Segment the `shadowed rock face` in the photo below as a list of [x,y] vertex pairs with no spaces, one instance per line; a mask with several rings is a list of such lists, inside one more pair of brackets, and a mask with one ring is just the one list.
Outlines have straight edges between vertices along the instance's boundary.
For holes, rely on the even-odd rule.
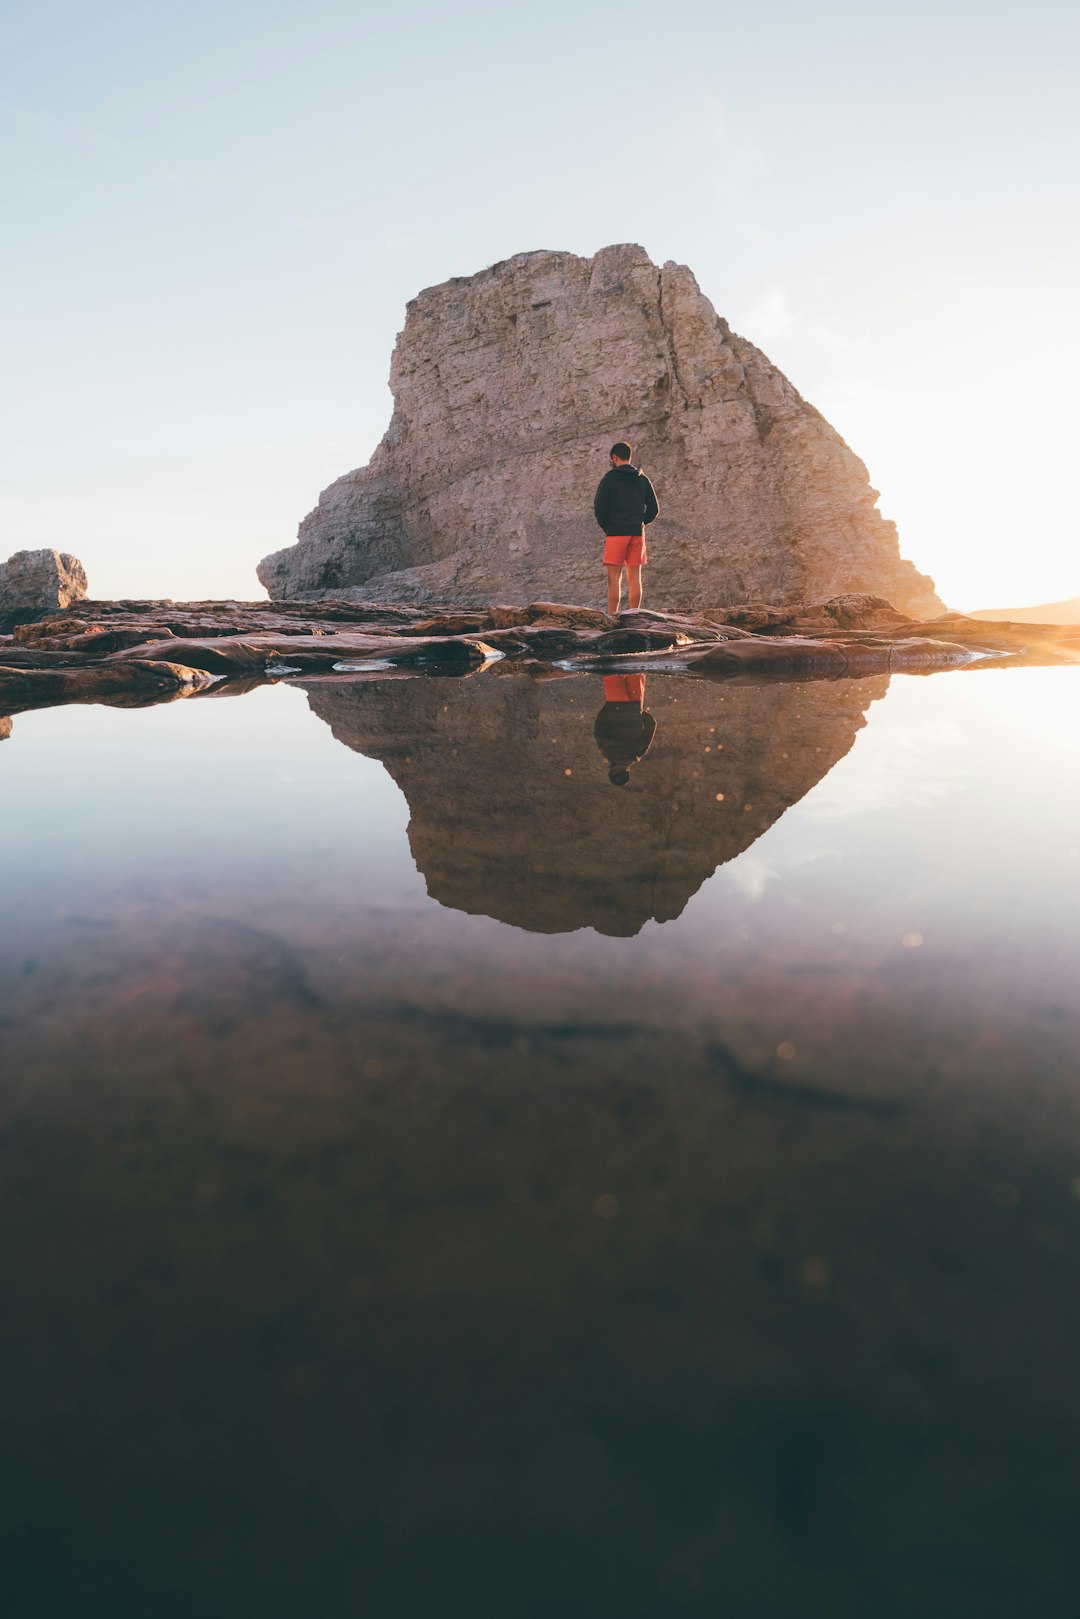
[[592,517],[592,498],[612,442],[628,438],[658,491],[661,517],[650,527],[649,600],[667,609],[818,598],[866,590],[919,617],[942,611],[931,580],[900,557],[895,526],[880,516],[864,464],[761,351],[729,329],[683,265],[655,266],[640,246],[607,247],[591,259],[560,252],[526,252],[475,275],[428,289],[410,302],[390,367],[394,417],[370,464],[335,481],[300,527],[298,545],[263,559],[257,575],[274,599],[348,598],[469,604],[536,597],[600,604],[603,593],[599,531]]
[[645,683],[644,707],[656,723],[646,754],[630,767],[630,782],[618,788],[608,780],[614,750],[599,751],[595,725],[606,696],[601,676],[551,682],[487,675],[465,681],[413,680],[363,685],[338,682],[306,686],[310,706],[344,745],[381,761],[408,798],[410,847],[432,897],[449,908],[495,918],[535,932],[554,933],[589,927],[608,935],[634,935],[649,920],[673,920],[715,869],[746,850],[848,752],[872,701],[884,695],[889,677],[837,682],[708,683],[651,675]]

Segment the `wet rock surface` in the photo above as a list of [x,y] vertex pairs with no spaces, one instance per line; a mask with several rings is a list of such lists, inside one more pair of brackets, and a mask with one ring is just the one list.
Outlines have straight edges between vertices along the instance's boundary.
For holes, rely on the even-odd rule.
[[612,617],[589,607],[540,601],[518,606],[440,609],[427,604],[83,601],[19,625],[0,639],[0,710],[6,713],[68,701],[100,702],[149,700],[156,679],[163,697],[199,692],[216,680],[261,681],[308,673],[326,675],[397,669],[455,674],[509,662],[540,677],[566,670],[691,672],[704,678],[727,679],[750,670],[799,677],[829,678],[1012,662],[1074,662],[1080,655],[1080,627],[977,621],[952,612],[928,621],[912,620],[879,596],[851,592],[822,602],[773,605],[754,603],[682,614],[645,609]]

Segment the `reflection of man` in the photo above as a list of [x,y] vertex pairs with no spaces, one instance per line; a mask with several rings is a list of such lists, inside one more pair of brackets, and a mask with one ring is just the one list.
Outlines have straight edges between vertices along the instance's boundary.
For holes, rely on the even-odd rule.
[[605,535],[603,558],[608,586],[608,613],[614,615],[620,611],[623,567],[627,576],[628,604],[631,611],[640,607],[642,595],[641,568],[647,562],[644,529],[658,515],[658,504],[650,480],[631,465],[632,451],[629,444],[619,441],[610,451],[611,468],[601,480],[594,499],[595,516]]
[[607,675],[603,677],[604,703],[595,720],[594,733],[597,746],[609,763],[609,780],[612,785],[623,786],[630,781],[630,768],[646,754],[653,740],[656,724],[654,717],[644,709],[645,677],[642,673],[622,675]]

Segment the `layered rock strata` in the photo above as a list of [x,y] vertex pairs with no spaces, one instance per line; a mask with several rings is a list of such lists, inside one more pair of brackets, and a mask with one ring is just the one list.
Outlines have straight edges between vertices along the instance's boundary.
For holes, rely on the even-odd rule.
[[942,610],[931,580],[900,557],[895,526],[880,515],[864,464],[763,353],[720,319],[685,265],[654,265],[642,247],[608,247],[591,259],[560,252],[525,252],[476,275],[428,289],[410,303],[391,363],[392,421],[370,464],[335,481],[300,525],[298,544],[264,559],[257,572],[272,598],[484,603],[494,596],[591,601],[601,598],[601,550],[591,502],[612,442],[628,438],[657,488],[662,513],[649,530],[648,598],[669,610],[752,601],[816,600],[850,590],[878,593],[920,617]]

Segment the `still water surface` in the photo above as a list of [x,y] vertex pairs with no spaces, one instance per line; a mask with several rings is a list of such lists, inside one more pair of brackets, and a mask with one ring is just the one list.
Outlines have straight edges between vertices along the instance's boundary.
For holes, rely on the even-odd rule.
[[641,701],[593,676],[542,682],[493,670],[471,679],[316,680],[138,711],[74,708],[18,716],[0,750],[0,983],[3,1331],[0,1567],[21,1613],[151,1619],[201,1615],[917,1615],[1076,1614],[1078,1601],[1080,1114],[1076,1056],[1080,1023],[1080,670],[1016,669],[862,681],[723,683],[650,675]]

